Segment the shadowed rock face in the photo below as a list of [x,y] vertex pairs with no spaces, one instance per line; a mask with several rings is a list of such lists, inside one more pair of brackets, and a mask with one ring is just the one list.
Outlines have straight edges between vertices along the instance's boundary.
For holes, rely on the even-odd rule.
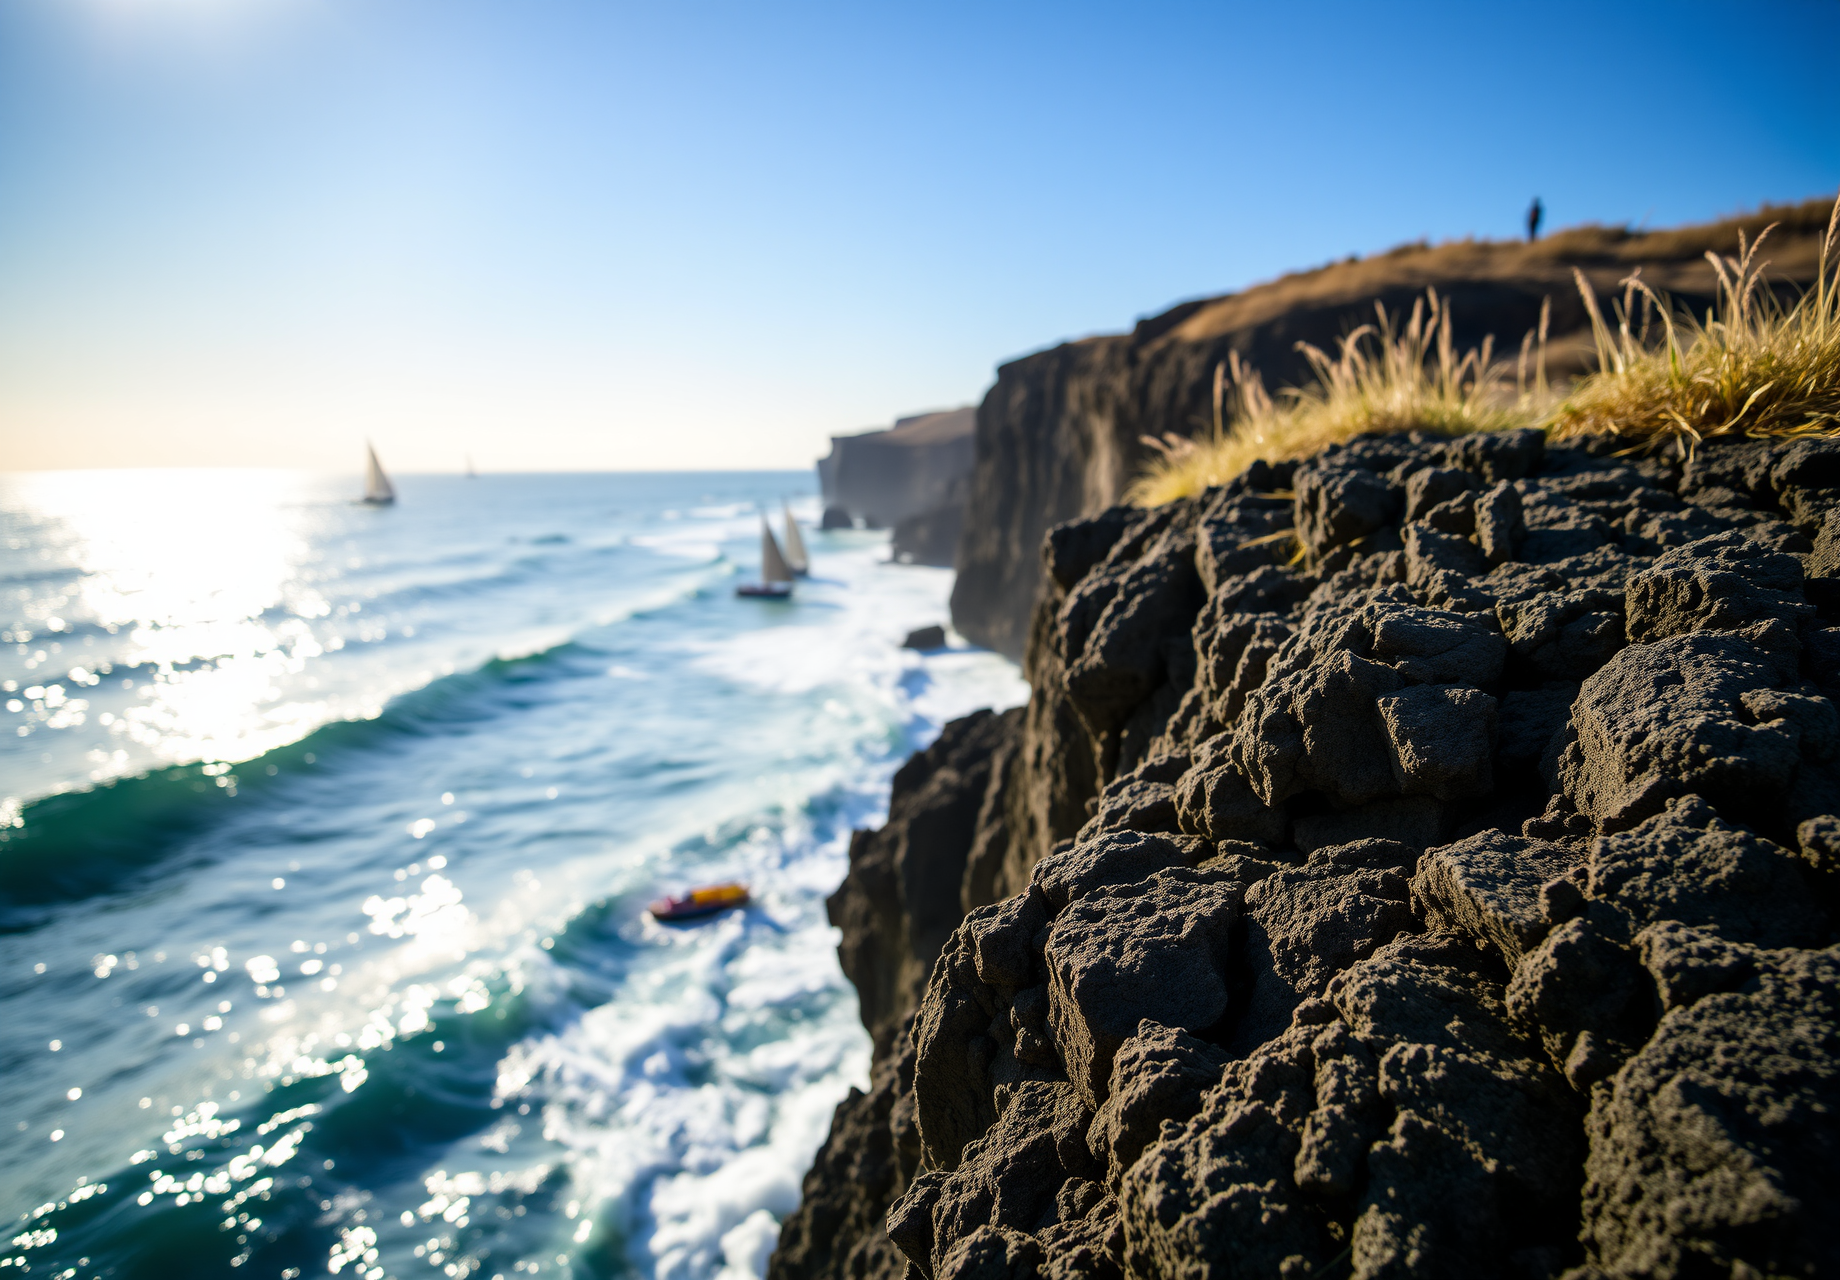
[[1154,512],[1113,509],[1049,533],[1026,668],[1034,693],[1026,710],[958,722],[899,781],[888,829],[859,839],[836,919],[879,1046],[874,1090],[844,1103],[773,1264],[776,1276],[1067,1277],[1684,1277],[1840,1275],[1840,1238],[1827,1225],[1840,1118],[1840,592],[1828,547],[1840,501],[1840,442],[1711,445],[1689,464],[1554,447],[1530,433],[1454,441],[1371,437]]
[[[966,408],[899,419],[892,429],[832,437],[831,453],[818,464],[825,508],[836,508],[874,528],[907,528],[902,537],[909,561],[949,564],[965,499],[964,481],[973,460],[974,410]],[[936,545],[945,541],[943,560]]]
[[996,752],[1015,737],[1022,713],[1013,711],[1000,716],[984,711],[951,723],[930,748],[912,757],[895,776],[888,823],[880,831],[857,831],[851,840],[849,876],[827,903],[830,922],[842,930],[841,965],[858,990],[864,1024],[880,1043],[892,1042],[901,1021],[912,1011],[939,951],[964,914],[959,887],[979,822]]
[[952,568],[962,532],[969,471],[958,475],[936,504],[904,518],[894,525],[891,539],[890,554],[894,562]]

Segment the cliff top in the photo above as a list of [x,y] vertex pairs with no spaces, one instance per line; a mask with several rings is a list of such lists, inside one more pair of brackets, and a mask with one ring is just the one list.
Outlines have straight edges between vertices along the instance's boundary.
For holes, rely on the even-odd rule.
[[[1126,342],[1130,344],[1197,343],[1276,322],[1293,312],[1352,307],[1378,297],[1491,282],[1567,295],[1574,293],[1572,268],[1582,269],[1602,293],[1638,266],[1652,287],[1676,294],[1710,295],[1717,284],[1705,253],[1733,254],[1741,231],[1749,241],[1775,223],[1765,253],[1774,274],[1797,280],[1812,278],[1833,200],[1823,197],[1793,205],[1771,206],[1720,221],[1648,232],[1590,224],[1560,229],[1535,242],[1464,239],[1437,244],[1409,243],[1367,258],[1355,257],[1296,272],[1236,292],[1187,301],[1139,321],[1128,334],[1094,335],[1081,343]],[[1561,359],[1566,348],[1590,349],[1588,333],[1555,334],[1553,355]],[[1498,339],[1512,343],[1519,334],[1503,334]]]
[[[1546,246],[1488,246],[1481,258],[1453,247],[1401,255],[1405,264],[1434,257],[1471,298],[1480,289],[1509,282],[1523,293],[1546,290],[1559,269],[1569,274],[1589,321],[1569,344],[1560,372],[1570,374],[1585,335],[1598,366],[1561,396],[1548,389],[1550,294],[1513,374],[1488,341],[1461,352],[1433,269],[1416,272],[1427,294],[1402,325],[1386,313],[1342,339],[1338,356],[1301,343],[1314,381],[1275,401],[1232,349],[1233,424],[1224,428],[1226,366],[1216,371],[1216,429],[1200,438],[1168,433],[1129,496],[1152,505],[1228,481],[1258,459],[1299,458],[1370,431],[1427,430],[1448,434],[1538,426],[1559,437],[1614,436],[1628,446],[1674,446],[1686,455],[1708,437],[1833,434],[1840,421],[1840,297],[1830,269],[1840,207],[1806,233],[1808,206],[1776,219],[1691,228],[1658,236],[1618,238],[1589,227]],[[1242,332],[1245,308],[1224,303],[1186,318],[1171,333],[1177,342]],[[1611,282],[1625,285],[1624,299],[1604,308],[1595,293]],[[1725,247],[1702,250],[1697,263],[1681,256],[1729,232]],[[1793,302],[1783,295],[1808,280],[1811,266],[1815,286]],[[1694,304],[1708,284],[1717,295],[1704,311]],[[1386,289],[1372,274],[1357,282],[1362,289]],[[1406,273],[1394,266],[1390,285],[1403,283]],[[1309,306],[1291,299],[1284,315]],[[1589,284],[1593,269],[1610,277]],[[1787,262],[1763,256],[1781,249]]]
[[[1608,310],[1632,269],[1698,318],[1722,301],[1707,251],[1736,254],[1740,230],[1750,239],[1776,221],[1760,253],[1772,284],[1812,285],[1829,202],[1816,200],[1702,225],[1643,234],[1601,227],[1570,227],[1535,243],[1460,241],[1437,246],[1409,245],[1368,259],[1335,263],[1230,294],[1182,303],[1121,333],[1057,345],[1003,364],[979,414],[980,464],[972,479],[953,599],[954,624],[968,638],[1019,657],[1025,648],[1043,533],[1060,521],[1097,512],[1121,499],[1163,444],[1208,436],[1213,422],[1215,372],[1237,359],[1272,388],[1307,387],[1320,373],[1298,346],[1307,343],[1334,357],[1342,337],[1375,320],[1378,302],[1403,330],[1429,287],[1437,290],[1449,346],[1461,355],[1493,338],[1495,353],[1508,359],[1505,384],[1513,394],[1519,377],[1513,359],[1523,337],[1551,313],[1545,367],[1554,391],[1597,367],[1592,315],[1570,273],[1576,266]],[[1624,403],[1679,407],[1629,383],[1617,383],[1603,409]],[[1775,353],[1778,342],[1747,340],[1741,353],[1708,346],[1707,354]],[[1720,386],[1762,385],[1746,376]]]
[[[1709,294],[1716,285],[1706,254],[1734,254],[1740,231],[1749,242],[1775,222],[1764,252],[1778,275],[1805,281],[1813,275],[1833,201],[1824,197],[1786,206],[1769,206],[1722,221],[1647,233],[1593,224],[1565,228],[1537,241],[1449,241],[1443,245],[1401,245],[1375,257],[1359,257],[1289,274],[1242,291],[1179,305],[1134,326],[1132,338],[1201,342],[1238,329],[1265,324],[1302,307],[1338,307],[1399,291],[1422,292],[1477,281],[1516,281],[1570,294],[1572,267],[1583,270],[1603,292],[1637,267],[1652,287],[1680,294]],[[1519,335],[1499,335],[1503,343]]]
[[846,437],[833,437],[833,439],[849,439],[886,446],[915,447],[938,445],[969,436],[975,431],[975,406],[966,406],[957,409],[931,412],[898,419],[892,428],[869,431]]

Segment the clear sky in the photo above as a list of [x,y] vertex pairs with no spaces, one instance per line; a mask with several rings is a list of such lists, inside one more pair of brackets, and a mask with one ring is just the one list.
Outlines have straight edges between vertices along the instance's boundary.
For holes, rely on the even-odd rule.
[[1530,196],[1544,197],[1551,226],[1581,221],[1665,225],[1833,191],[1840,182],[1840,5],[1824,0],[1713,4],[1035,3],[621,3],[616,0],[0,0],[0,468],[227,464],[352,469],[367,435],[395,470],[524,469],[804,466],[838,433],[980,398],[998,362],[1071,336],[1119,329],[1172,303],[1407,239],[1515,235]]

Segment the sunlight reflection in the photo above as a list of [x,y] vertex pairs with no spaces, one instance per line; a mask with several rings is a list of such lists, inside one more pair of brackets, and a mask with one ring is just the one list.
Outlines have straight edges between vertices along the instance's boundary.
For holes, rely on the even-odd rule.
[[11,494],[19,514],[40,524],[40,544],[51,546],[74,582],[63,594],[41,595],[26,606],[26,617],[70,639],[107,637],[114,670],[133,670],[121,687],[141,686],[139,696],[114,723],[115,731],[167,761],[243,759],[295,738],[325,716],[318,702],[283,702],[278,678],[298,673],[322,648],[304,619],[326,616],[331,606],[301,575],[312,551],[306,534],[315,514],[306,477],[282,471],[173,470],[158,472],[43,473],[16,477]]
[[441,875],[431,875],[422,881],[421,892],[404,897],[385,898],[374,894],[363,903],[361,910],[372,919],[369,932],[391,938],[416,937],[435,947],[455,948],[474,918],[463,905],[463,894],[452,881]]

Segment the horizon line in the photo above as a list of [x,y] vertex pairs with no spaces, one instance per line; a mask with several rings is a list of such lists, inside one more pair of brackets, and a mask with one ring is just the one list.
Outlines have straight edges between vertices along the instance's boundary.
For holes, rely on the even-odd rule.
[[[746,474],[778,474],[816,472],[816,460],[801,467],[662,467],[498,468],[474,470],[400,470],[393,467],[388,471],[392,479],[403,477],[431,478],[436,477],[479,478],[494,475],[513,475]],[[266,464],[145,464],[147,465],[0,469],[0,477],[42,475],[130,472],[273,472],[334,477],[346,477],[363,474],[363,467],[350,470]]]

